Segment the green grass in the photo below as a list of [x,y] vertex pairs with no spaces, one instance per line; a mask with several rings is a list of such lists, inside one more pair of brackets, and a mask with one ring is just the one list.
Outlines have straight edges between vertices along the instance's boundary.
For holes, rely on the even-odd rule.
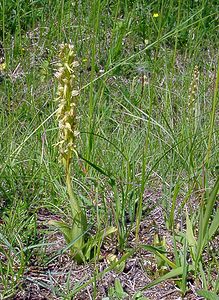
[[[42,265],[50,259],[43,254],[44,245],[52,232],[52,228],[40,231],[36,221],[39,209],[46,208],[52,214],[68,219],[70,215],[63,176],[64,171],[58,160],[58,152],[54,145],[57,141],[58,125],[54,113],[57,108],[55,100],[57,83],[54,77],[58,55],[59,44],[65,42],[73,44],[79,61],[80,96],[78,108],[80,137],[78,143],[79,158],[74,159],[73,187],[82,203],[85,211],[89,212],[89,225],[98,231],[107,226],[117,226],[117,248],[126,252],[131,231],[138,239],[141,221],[147,218],[147,204],[144,200],[145,190],[153,187],[162,189],[162,199],[157,205],[162,206],[167,228],[171,233],[173,239],[183,243],[181,249],[175,249],[174,262],[181,269],[190,246],[180,239],[185,236],[186,212],[194,201],[193,214],[190,220],[193,231],[197,239],[196,229],[202,228],[202,236],[218,211],[217,203],[210,211],[203,229],[200,216],[207,216],[205,202],[216,181],[219,152],[218,136],[218,47],[217,30],[218,12],[217,1],[155,1],[108,1],[45,1],[3,0],[0,4],[0,39],[5,50],[6,69],[0,73],[0,138],[0,293],[3,298],[17,293],[22,287],[22,281],[28,268],[31,257],[36,256]],[[210,265],[203,259],[200,274],[203,289],[218,293],[218,280],[214,279],[215,265],[218,271],[218,255],[215,250],[210,256],[213,260]],[[193,103],[189,106],[194,67],[198,65],[199,77]],[[181,290],[186,293],[187,271],[183,268]],[[67,282],[63,294],[76,294],[68,291]],[[181,219],[178,237],[177,225]],[[50,254],[56,256],[59,252]]]

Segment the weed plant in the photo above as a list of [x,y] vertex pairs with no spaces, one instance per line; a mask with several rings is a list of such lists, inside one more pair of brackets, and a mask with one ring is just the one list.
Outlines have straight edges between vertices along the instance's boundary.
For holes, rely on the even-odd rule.
[[[99,279],[108,271],[117,267],[141,247],[153,253],[156,259],[166,266],[167,272],[161,280],[175,277],[183,295],[188,291],[188,283],[191,276],[203,290],[201,294],[218,293],[218,252],[209,250],[218,234],[218,207],[217,203],[218,185],[218,84],[219,80],[217,24],[218,20],[218,10],[217,1],[126,1],[47,1],[1,0],[0,5],[0,40],[5,51],[0,60],[4,67],[0,68],[0,134],[0,292],[2,299],[13,297],[21,290],[33,258],[40,264],[44,265],[54,256],[60,256],[60,252],[46,254],[47,247],[53,245],[49,238],[53,229],[48,226],[48,222],[52,217],[68,220],[71,216],[62,167],[58,161],[57,136],[56,103],[57,83],[54,74],[58,61],[58,50],[61,43],[73,44],[76,57],[80,64],[78,71],[79,98],[77,107],[79,135],[77,145],[78,156],[73,156],[74,174],[71,178],[71,183],[93,233],[101,233],[104,228],[115,228],[116,247],[124,255],[112,263],[106,271],[98,273],[86,283],[72,290],[67,284],[59,291],[48,284],[47,288],[54,290],[55,297],[72,297],[83,288]],[[170,260],[163,245],[142,245],[141,222],[148,217],[151,202],[145,200],[145,192],[148,188],[162,190],[162,198],[154,204],[162,208],[167,230],[171,234],[174,246],[173,253],[174,259]],[[100,257],[102,238],[101,234],[92,256],[96,264]],[[131,238],[135,239],[136,248],[131,253],[128,249]],[[43,211],[47,216],[44,221],[38,220]],[[186,260],[188,256],[192,263],[188,265]],[[40,226],[47,226],[45,230],[40,230]],[[211,255],[212,262],[205,261]],[[60,251],[68,251],[68,246]],[[151,283],[156,285],[160,279]],[[72,239],[70,246],[75,245]]]

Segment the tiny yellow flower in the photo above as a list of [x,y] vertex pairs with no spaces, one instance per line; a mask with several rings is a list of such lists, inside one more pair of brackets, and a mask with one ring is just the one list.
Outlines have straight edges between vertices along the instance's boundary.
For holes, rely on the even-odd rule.
[[6,66],[6,63],[2,63],[1,65],[0,63],[0,71],[1,71],[5,70]]
[[156,18],[160,15],[158,13],[154,13],[153,16],[155,18]]

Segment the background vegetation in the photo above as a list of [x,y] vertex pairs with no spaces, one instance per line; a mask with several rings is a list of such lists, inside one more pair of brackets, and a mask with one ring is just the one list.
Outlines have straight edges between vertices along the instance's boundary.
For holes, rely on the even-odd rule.
[[[79,64],[80,97],[78,107],[78,128],[80,132],[77,148],[80,157],[74,159],[73,186],[87,214],[90,227],[97,232],[108,226],[115,226],[117,230],[115,248],[123,254],[128,252],[130,239],[135,240],[136,246],[142,243],[141,222],[150,216],[152,201],[144,196],[148,189],[161,192],[161,197],[153,203],[153,207],[161,207],[165,223],[165,229],[170,235],[175,246],[167,246],[151,241],[151,246],[160,246],[159,251],[151,250],[166,266],[166,272],[177,269],[179,273],[170,275],[179,279],[178,285],[183,295],[189,290],[188,281],[192,277],[196,280],[198,288],[217,294],[219,289],[217,239],[218,213],[217,195],[218,189],[218,81],[218,10],[217,1],[161,1],[101,0],[87,1],[45,1],[1,0],[0,5],[0,31],[6,68],[0,71],[0,135],[0,291],[2,299],[15,296],[22,289],[33,259],[41,266],[46,266],[51,258],[60,255],[61,248],[49,254],[44,249],[53,245],[49,238],[54,230],[46,225],[52,216],[68,220],[69,209],[63,177],[63,169],[58,160],[57,142],[58,126],[54,113],[57,108],[55,100],[57,83],[54,74],[58,58],[58,48],[61,43],[73,43]],[[65,286],[55,291],[55,299],[69,299],[73,296]],[[173,258],[163,255],[161,249],[171,252]],[[190,263],[192,269],[187,268],[187,258]],[[101,241],[96,250],[101,252]],[[52,288],[49,282],[47,288]]]

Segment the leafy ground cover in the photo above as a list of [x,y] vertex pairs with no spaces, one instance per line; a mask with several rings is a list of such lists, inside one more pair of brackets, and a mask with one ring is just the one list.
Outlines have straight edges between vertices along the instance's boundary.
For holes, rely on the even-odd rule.
[[[219,184],[218,169],[218,89],[219,79],[218,56],[218,10],[217,1],[108,1],[47,1],[3,0],[0,4],[0,32],[1,38],[0,61],[0,95],[1,99],[0,130],[1,135],[0,168],[0,299],[203,299],[218,299],[219,287],[218,234],[219,218],[218,195]],[[76,151],[71,160],[71,169],[61,163],[57,145],[60,135],[60,124],[57,119],[58,100],[57,89],[59,84],[59,98],[63,96],[62,87],[63,81],[55,75],[60,66],[60,47],[62,43],[74,46],[74,58],[79,63],[73,79],[72,66],[69,70],[69,96],[72,92],[71,79],[77,84],[76,122],[78,134],[74,142]],[[69,201],[69,183],[87,222],[86,227],[76,235],[75,216]],[[75,253],[79,243],[82,254]]]

